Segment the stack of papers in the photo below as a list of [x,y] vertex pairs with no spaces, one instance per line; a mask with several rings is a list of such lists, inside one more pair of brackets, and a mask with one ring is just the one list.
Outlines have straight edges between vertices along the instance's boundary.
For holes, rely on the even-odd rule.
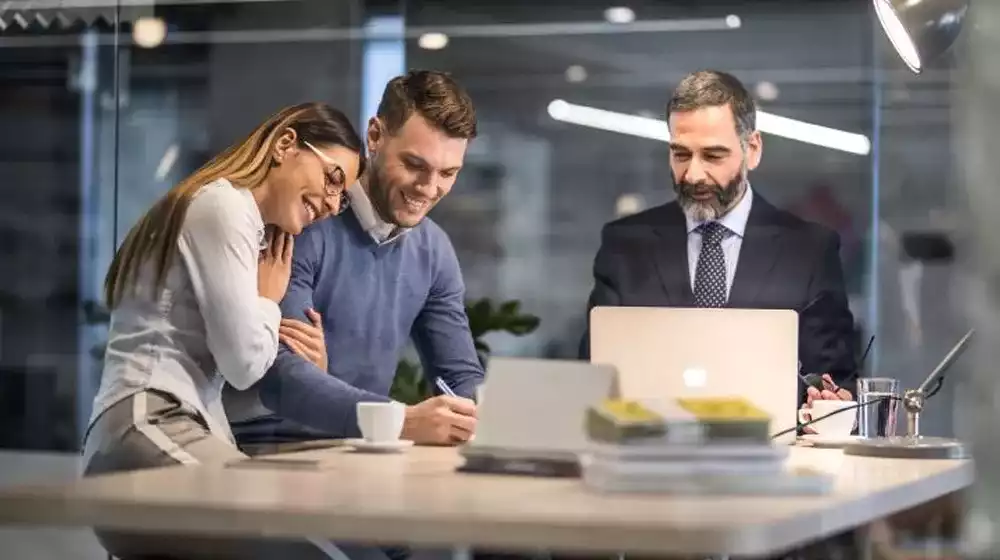
[[788,446],[772,444],[770,437],[770,417],[744,398],[695,398],[653,401],[607,400],[588,410],[586,425],[591,444],[581,460],[581,473],[584,483],[595,490],[611,492],[664,492],[678,494],[776,495],[824,493],[832,487],[832,477],[826,473],[787,465]]

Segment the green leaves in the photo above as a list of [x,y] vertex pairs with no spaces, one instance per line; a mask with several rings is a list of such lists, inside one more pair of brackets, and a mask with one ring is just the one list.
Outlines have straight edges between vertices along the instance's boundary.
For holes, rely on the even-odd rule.
[[524,336],[536,330],[541,320],[537,316],[520,313],[520,302],[516,300],[509,300],[495,307],[489,298],[483,298],[465,305],[473,338],[478,342],[486,334],[492,332],[506,332],[516,336]]
[[426,399],[432,392],[430,386],[421,373],[419,366],[405,359],[401,359],[397,367],[397,371],[390,392],[390,397],[397,401],[409,405],[414,405]]
[[[519,300],[511,300],[495,305],[488,297],[466,303],[466,311],[473,340],[480,361],[484,369],[492,348],[481,338],[492,332],[505,332],[515,336],[524,336],[533,332],[539,327],[540,319],[534,315],[521,313]],[[403,358],[399,363],[390,395],[392,399],[408,404],[415,404],[429,397],[433,394],[430,384],[423,376],[419,366]]]

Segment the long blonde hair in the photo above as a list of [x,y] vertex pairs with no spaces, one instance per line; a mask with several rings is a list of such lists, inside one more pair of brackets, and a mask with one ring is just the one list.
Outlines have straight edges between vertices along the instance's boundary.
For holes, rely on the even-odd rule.
[[282,134],[289,129],[295,130],[299,143],[306,142],[319,146],[340,145],[362,154],[362,142],[349,120],[342,112],[325,104],[317,103],[305,103],[282,109],[257,127],[243,140],[231,146],[181,181],[160,198],[131,229],[114,256],[105,279],[104,294],[107,305],[112,309],[121,301],[127,290],[134,289],[141,265],[153,258],[155,266],[155,290],[161,289],[168,271],[177,253],[177,242],[188,208],[201,187],[224,177],[237,187],[252,189],[261,185],[274,165],[275,146]]

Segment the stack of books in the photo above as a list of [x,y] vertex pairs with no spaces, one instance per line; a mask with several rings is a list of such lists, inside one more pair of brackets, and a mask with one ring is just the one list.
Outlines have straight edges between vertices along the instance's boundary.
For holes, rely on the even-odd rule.
[[588,452],[581,459],[581,474],[585,485],[596,490],[614,492],[665,492],[678,494],[777,495],[826,493],[832,486],[832,476],[820,471],[785,466],[790,447],[780,444],[773,444],[770,437],[770,417],[747,400],[738,398],[684,398],[669,400],[647,401],[611,399],[590,408],[587,413],[586,430],[591,443]]

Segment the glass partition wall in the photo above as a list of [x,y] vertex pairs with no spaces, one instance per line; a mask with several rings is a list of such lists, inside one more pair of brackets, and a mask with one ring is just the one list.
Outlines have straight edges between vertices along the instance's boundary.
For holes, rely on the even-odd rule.
[[[260,0],[203,0],[50,2],[0,5],[0,72],[3,120],[0,157],[6,201],[0,208],[0,225],[9,240],[0,251],[0,416],[0,446],[16,448],[77,449],[98,381],[107,321],[99,293],[114,248],[142,212],[170,186],[282,105],[315,99],[341,107],[363,129],[388,78],[414,67],[449,71],[468,88],[477,105],[481,135],[472,144],[458,184],[432,214],[456,244],[470,300],[519,301],[521,312],[539,317],[539,328],[527,333],[497,330],[483,335],[495,354],[574,359],[583,330],[593,257],[605,222],[668,201],[672,196],[662,118],[670,92],[684,74],[707,67],[732,72],[751,88],[766,119],[763,163],[751,176],[754,190],[775,204],[839,231],[848,290],[860,340],[877,335],[865,369],[915,385],[966,327],[967,317],[948,296],[960,274],[953,258],[933,248],[956,242],[963,216],[953,196],[952,132],[955,55],[919,77],[909,75],[890,53],[866,0],[804,2],[793,0],[601,3],[590,0],[527,2]],[[955,383],[949,383],[925,418],[925,431],[948,436],[954,430]],[[818,124],[835,132],[805,138],[779,123]],[[590,108],[607,112],[611,123],[586,119]]]

